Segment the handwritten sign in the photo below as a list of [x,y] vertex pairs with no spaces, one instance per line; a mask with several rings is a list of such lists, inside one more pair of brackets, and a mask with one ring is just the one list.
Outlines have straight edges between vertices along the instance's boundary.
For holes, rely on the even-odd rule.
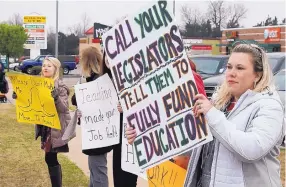
[[136,154],[134,148],[134,146],[129,144],[124,133],[127,126],[126,118],[124,116],[123,121],[123,128],[122,135],[121,156],[122,154],[121,161],[121,166],[124,171],[137,175],[146,180],[147,180],[147,176],[146,171],[140,171],[140,169],[138,165],[138,162],[136,158]]
[[184,183],[186,174],[186,170],[171,162],[171,161],[167,161],[163,163],[161,163],[161,164],[149,169],[148,169],[147,173],[148,177],[148,181],[149,187],[175,187],[184,186]]
[[152,2],[145,8],[136,14],[125,19],[104,34],[102,38],[107,57],[111,65],[111,68],[118,95],[124,111],[128,125],[134,127],[137,132],[137,136],[134,142],[134,148],[139,167],[143,170],[153,167],[169,159],[208,142],[212,140],[210,131],[205,119],[201,116],[197,117],[193,115],[192,109],[195,103],[194,97],[198,92],[180,34],[179,29],[176,25],[174,19],[172,12],[172,5],[167,1]]
[[117,96],[116,91],[111,80],[107,74],[106,74],[89,83],[79,84],[75,85],[76,98],[79,110],[82,112],[81,124],[82,138],[82,150],[104,147],[120,143],[119,142],[120,115],[117,108],[118,99]]
[[53,90],[54,86],[54,80],[40,77],[36,77],[24,75],[10,75],[9,77],[11,81],[13,88],[17,95],[16,104],[17,121],[20,122],[32,124],[39,124],[53,128],[57,129],[61,129],[60,123],[54,102],[54,100],[51,95],[51,91]]
[[167,187],[172,187],[183,186],[186,174],[187,165],[189,161],[185,159],[185,156],[178,156],[174,158],[175,163],[168,161],[164,162],[152,168],[150,168],[146,171],[140,171],[136,157],[134,147],[128,143],[124,132],[127,127],[126,117],[123,121],[122,142],[122,150],[121,165],[123,170],[139,176],[149,182],[149,187],[153,186],[158,187],[162,186]]

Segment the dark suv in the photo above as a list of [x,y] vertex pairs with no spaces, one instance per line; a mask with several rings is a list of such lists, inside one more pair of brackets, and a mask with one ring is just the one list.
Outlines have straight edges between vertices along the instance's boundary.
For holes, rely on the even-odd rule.
[[[285,69],[285,56],[286,54],[281,52],[276,52],[278,53],[267,53],[269,63],[271,68],[274,75],[282,69]],[[204,79],[204,84],[206,92],[208,98],[212,98],[211,97],[215,90],[217,86],[221,85],[225,77],[224,73],[217,75]],[[203,76],[202,74],[201,76]]]
[[[201,75],[202,79],[206,81],[207,80],[211,78],[220,77],[224,77],[222,76],[221,76],[224,72],[226,68],[227,60],[228,62],[229,56],[227,55],[204,55],[202,56],[194,56],[190,58],[195,64],[196,66],[197,72]],[[210,85],[206,86],[205,84],[205,90],[208,97],[210,97],[214,91],[214,88],[217,86],[215,85]]]

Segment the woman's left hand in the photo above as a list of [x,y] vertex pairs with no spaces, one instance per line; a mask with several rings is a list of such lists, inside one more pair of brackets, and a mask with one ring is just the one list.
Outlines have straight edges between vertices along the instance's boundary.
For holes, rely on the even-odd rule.
[[77,117],[80,118],[82,117],[82,113],[78,108],[77,113]]
[[59,94],[58,89],[54,88],[51,92],[51,94],[55,101],[57,101],[59,97]]
[[211,102],[202,94],[197,94],[195,97],[196,102],[195,103],[193,110],[195,117],[197,117],[202,114],[204,114],[205,115],[213,106]]

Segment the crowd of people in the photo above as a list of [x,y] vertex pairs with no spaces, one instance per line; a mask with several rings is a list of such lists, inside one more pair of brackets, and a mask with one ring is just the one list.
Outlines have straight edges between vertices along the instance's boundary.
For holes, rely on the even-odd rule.
[[[204,115],[208,122],[213,137],[212,141],[189,152],[190,157],[185,155],[174,158],[171,160],[187,170],[187,174],[184,187],[251,187],[255,186],[266,187],[282,187],[280,177],[280,164],[277,156],[281,153],[279,148],[284,135],[283,106],[273,84],[272,72],[269,66],[265,52],[259,47],[255,45],[241,44],[234,48],[227,64],[224,83],[216,91],[211,100],[207,99],[202,79],[196,72],[195,63],[190,62],[199,94],[195,96],[196,101],[192,111],[195,116]],[[68,100],[70,92],[68,88],[59,77],[61,63],[57,58],[47,57],[43,62],[41,76],[47,78],[54,79],[55,87],[51,94],[54,100],[61,126],[61,130],[54,129],[40,124],[36,124],[35,132],[36,138],[41,137],[41,147],[45,152],[45,161],[48,166],[52,187],[62,187],[62,177],[61,166],[57,158],[57,153],[69,151],[68,140],[63,140],[62,136],[71,119]],[[88,164],[90,172],[90,187],[108,187],[107,160],[107,153],[113,150],[113,171],[114,187],[136,187],[138,176],[122,170],[121,165],[121,148],[122,138],[120,135],[120,144],[96,149],[83,150],[83,154],[88,155]],[[80,63],[82,70],[82,76],[85,77],[85,82],[92,82],[105,73],[112,79],[109,63],[104,52],[94,47],[88,47],[82,53]],[[128,127],[125,132],[128,141],[131,145],[137,136],[136,129]],[[122,109],[119,102],[117,107],[120,114],[120,131],[123,130],[122,120],[123,121]],[[75,94],[72,98],[72,104],[77,106]],[[79,110],[76,114],[80,123],[81,112]],[[17,100],[17,95],[14,91],[13,98]],[[0,65],[0,70],[4,68]]]

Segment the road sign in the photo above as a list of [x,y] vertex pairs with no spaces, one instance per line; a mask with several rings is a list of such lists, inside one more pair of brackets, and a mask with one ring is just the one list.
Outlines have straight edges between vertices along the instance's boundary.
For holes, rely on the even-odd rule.
[[28,37],[28,38],[24,46],[27,49],[47,49],[47,36],[46,25],[44,24],[24,24],[23,26],[26,33],[27,33]]
[[23,23],[26,24],[36,23],[39,24],[46,24],[46,16],[24,16]]
[[46,21],[46,16],[38,15],[25,15],[23,19],[23,26],[27,35],[28,35],[28,38],[24,45],[25,48],[28,49],[47,49],[47,40]]

